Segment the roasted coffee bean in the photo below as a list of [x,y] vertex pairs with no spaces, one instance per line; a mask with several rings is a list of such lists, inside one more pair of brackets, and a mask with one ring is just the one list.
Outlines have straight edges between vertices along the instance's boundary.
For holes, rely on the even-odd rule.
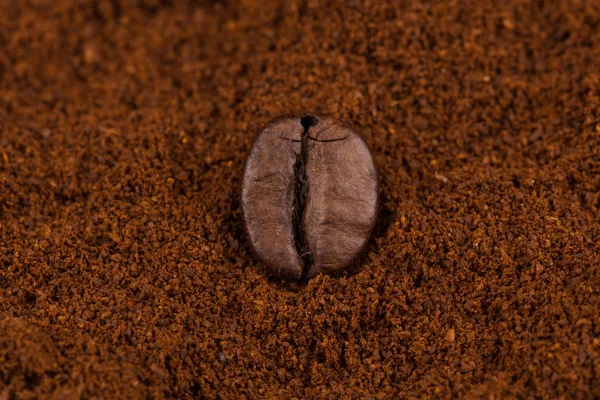
[[372,231],[376,217],[378,201],[378,182],[376,169],[370,152],[365,142],[352,128],[331,118],[319,118],[309,115],[299,116],[283,116],[270,121],[262,130],[251,149],[246,164],[243,178],[241,200],[244,222],[252,247],[259,260],[271,275],[290,280],[308,279],[319,273],[337,272],[347,268],[363,249]]

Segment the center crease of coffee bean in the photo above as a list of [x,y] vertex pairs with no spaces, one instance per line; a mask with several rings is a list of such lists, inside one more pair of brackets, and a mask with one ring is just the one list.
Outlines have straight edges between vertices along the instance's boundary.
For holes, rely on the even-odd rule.
[[303,225],[303,219],[309,188],[309,184],[307,178],[306,167],[308,160],[308,146],[309,132],[310,128],[317,125],[318,119],[310,115],[306,115],[301,118],[300,122],[304,129],[300,141],[301,147],[294,164],[294,175],[295,179],[294,190],[294,198],[292,222],[294,232],[296,249],[303,261],[302,278],[305,279],[314,261],[313,255],[309,249]]

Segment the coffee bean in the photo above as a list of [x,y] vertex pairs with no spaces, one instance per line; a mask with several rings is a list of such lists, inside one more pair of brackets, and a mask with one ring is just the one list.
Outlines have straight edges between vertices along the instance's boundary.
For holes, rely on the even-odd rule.
[[319,273],[329,273],[341,271],[349,266],[365,246],[373,228],[376,217],[378,198],[378,185],[377,174],[371,154],[363,139],[349,126],[330,118],[306,115],[302,116],[282,116],[271,121],[263,128],[251,149],[246,163],[242,185],[241,202],[245,227],[252,247],[259,260],[271,275],[289,280],[309,279]]

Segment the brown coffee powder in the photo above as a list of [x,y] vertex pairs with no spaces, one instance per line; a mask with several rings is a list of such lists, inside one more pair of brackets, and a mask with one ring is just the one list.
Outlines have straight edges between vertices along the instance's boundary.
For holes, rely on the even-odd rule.
[[[600,1],[440,1],[352,0],[342,1],[30,0],[0,2],[0,399],[26,398],[413,398],[600,397],[600,72]],[[291,284],[269,279],[251,253],[244,234],[238,198],[244,159],[261,126],[275,116],[308,111],[350,121],[363,132],[381,174],[381,208],[374,236],[356,270],[343,277],[318,276],[306,284]]]

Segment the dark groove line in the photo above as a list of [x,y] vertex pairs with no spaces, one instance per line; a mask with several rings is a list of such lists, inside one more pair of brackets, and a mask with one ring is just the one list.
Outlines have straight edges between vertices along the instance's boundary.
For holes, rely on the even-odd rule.
[[294,193],[293,216],[292,221],[295,239],[295,243],[298,254],[303,259],[303,265],[301,279],[304,280],[314,262],[314,258],[308,246],[302,220],[304,214],[309,187],[306,172],[306,165],[308,158],[308,150],[309,128],[318,124],[318,119],[310,115],[305,115],[300,119],[301,124],[304,128],[300,142],[301,148],[294,164],[294,172],[295,180]]

